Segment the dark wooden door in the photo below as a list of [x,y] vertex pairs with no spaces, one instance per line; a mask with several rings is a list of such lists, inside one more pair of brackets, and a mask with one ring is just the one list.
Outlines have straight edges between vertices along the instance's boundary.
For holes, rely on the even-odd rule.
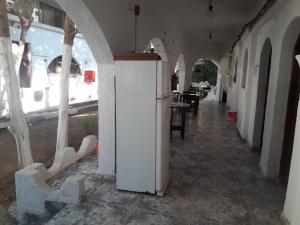
[[280,179],[282,183],[287,184],[288,182],[290,167],[293,149],[296,122],[299,97],[300,89],[300,70],[299,65],[295,57],[295,56],[300,54],[300,35],[295,46],[293,58],[292,68],[292,72],[290,82],[288,100],[286,116],[284,134],[282,150],[281,162],[280,167]]
[[263,142],[264,130],[266,114],[267,102],[268,95],[269,83],[270,74],[271,66],[272,54],[272,50],[271,48],[268,57],[268,63],[267,74],[267,78],[265,84],[264,91],[265,89],[264,98],[264,104],[263,115],[262,130],[260,140],[260,147],[259,151],[261,152],[262,150]]

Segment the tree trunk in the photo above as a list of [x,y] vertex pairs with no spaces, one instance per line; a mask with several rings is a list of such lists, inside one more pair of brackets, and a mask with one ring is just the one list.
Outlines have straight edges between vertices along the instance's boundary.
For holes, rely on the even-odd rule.
[[7,92],[8,102],[10,114],[10,126],[9,130],[13,135],[16,141],[18,156],[20,167],[24,167],[29,165],[33,163],[31,152],[29,134],[27,123],[24,116],[20,95],[19,84],[13,60],[13,57],[9,32],[9,24],[6,7],[6,0],[0,0],[0,60],[1,66],[0,73],[0,77],[4,77]]
[[25,47],[28,32],[31,26],[33,20],[32,16],[33,10],[33,5],[32,0],[17,0],[15,5],[13,11],[18,17],[19,18],[21,27],[21,31],[19,45],[16,57],[15,68],[18,75],[19,73],[20,67]]
[[64,49],[62,61],[62,69],[60,83],[60,99],[59,112],[58,127],[57,136],[56,151],[64,147],[68,147],[68,115],[69,93],[69,81],[70,71],[72,56],[72,49],[75,36],[77,32],[74,24],[68,16],[67,16],[65,20],[64,35]]

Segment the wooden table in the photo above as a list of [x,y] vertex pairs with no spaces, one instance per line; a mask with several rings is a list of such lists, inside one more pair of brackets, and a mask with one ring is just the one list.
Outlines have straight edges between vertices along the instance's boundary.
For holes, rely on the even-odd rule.
[[[181,102],[171,102],[171,113],[170,130],[170,137],[172,137],[172,131],[175,130],[180,130],[181,132],[181,138],[184,139],[185,133],[185,115],[186,111],[190,106],[190,104]],[[181,116],[181,121],[180,125],[173,125],[173,113],[174,109],[179,109]]]

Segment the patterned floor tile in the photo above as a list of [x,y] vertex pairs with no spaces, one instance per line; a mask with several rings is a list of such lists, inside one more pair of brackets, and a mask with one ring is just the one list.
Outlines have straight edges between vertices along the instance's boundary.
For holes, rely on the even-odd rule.
[[[276,183],[266,181],[261,174],[258,164],[259,155],[251,150],[240,138],[233,123],[226,121],[226,107],[212,102],[200,102],[198,117],[187,116],[186,131],[186,138],[181,140],[179,132],[174,132],[172,136],[171,153],[170,181],[164,197],[160,197],[144,194],[119,191],[115,190],[115,181],[102,178],[97,173],[97,155],[92,156],[66,171],[66,175],[75,174],[85,174],[89,188],[86,202],[79,206],[68,205],[50,220],[46,225],[91,225],[95,224],[116,225],[120,224],[141,225],[242,225],[278,225],[280,213],[283,207],[285,189]],[[62,182],[66,176],[56,182]]]

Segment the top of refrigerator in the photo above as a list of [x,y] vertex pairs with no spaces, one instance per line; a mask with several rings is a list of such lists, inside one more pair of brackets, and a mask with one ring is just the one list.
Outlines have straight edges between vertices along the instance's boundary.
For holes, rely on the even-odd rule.
[[167,61],[162,61],[161,56],[156,53],[142,53],[127,52],[123,53],[114,53],[114,60],[117,61],[148,61],[156,61],[157,63],[157,75],[156,79],[157,93],[155,98],[160,99],[169,98],[171,89],[170,84],[171,82],[169,74],[170,74],[169,66]]
[[141,60],[149,61],[153,60],[153,61],[157,60],[161,60],[161,57],[156,53],[138,53],[130,52],[127,52],[123,53],[114,53],[114,60],[120,60],[118,61],[124,60],[128,61],[130,60],[134,60],[138,61]]

